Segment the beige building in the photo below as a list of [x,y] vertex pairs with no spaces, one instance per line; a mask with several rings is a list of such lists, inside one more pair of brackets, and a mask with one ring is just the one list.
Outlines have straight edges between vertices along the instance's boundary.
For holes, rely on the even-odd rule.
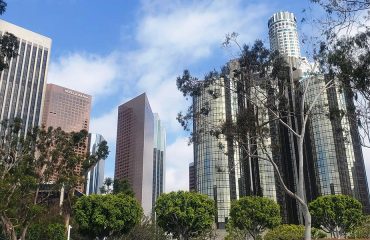
[[0,36],[8,32],[13,34],[19,39],[19,45],[18,56],[10,60],[9,68],[0,72],[0,121],[7,119],[13,119],[19,116],[23,121],[23,127],[22,132],[25,133],[33,127],[39,125],[41,120],[41,112],[45,89],[50,55],[51,39],[0,19]]

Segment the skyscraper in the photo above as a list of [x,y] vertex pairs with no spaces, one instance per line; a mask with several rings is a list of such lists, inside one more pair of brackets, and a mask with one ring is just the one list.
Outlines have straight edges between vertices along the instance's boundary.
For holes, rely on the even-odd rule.
[[300,57],[300,48],[298,35],[297,28],[297,22],[295,17],[293,13],[287,12],[277,12],[271,17],[268,22],[269,34],[271,50],[274,51],[278,51],[282,54],[289,56],[296,57]]
[[[92,97],[89,95],[66,88],[53,84],[47,84],[42,119],[42,124],[46,127],[60,128],[66,132],[78,132],[82,130],[89,130],[90,113]],[[82,147],[75,150],[78,154],[85,156],[88,150],[87,147]],[[81,166],[77,166],[76,170],[79,174],[82,171]],[[84,190],[82,185],[77,188],[81,193]]]
[[165,168],[166,146],[166,132],[162,122],[159,117],[158,113],[154,113],[154,137],[153,160],[153,188],[152,192],[153,196],[152,202],[152,207],[154,208],[157,198],[164,192],[165,176]]
[[[102,159],[98,161],[89,169],[89,170],[86,175],[86,179],[85,190],[86,195],[97,194],[101,194],[100,189],[104,184],[104,167],[105,161],[106,160]],[[89,153],[94,155],[97,151],[100,143],[104,141],[104,139],[102,135],[93,133],[89,133],[88,141],[88,145]]]
[[[207,195],[215,201],[217,212],[215,219],[217,228],[224,229],[229,216],[231,201],[238,199],[240,194],[240,179],[239,150],[232,140],[228,140],[223,135],[218,139],[211,135],[210,132],[215,126],[223,122],[236,120],[237,102],[237,95],[231,91],[229,87],[222,86],[230,86],[232,83],[223,78],[219,78],[217,83],[206,88],[202,89],[201,93],[193,98],[193,108],[195,112],[200,112],[205,108],[209,109],[209,114],[198,118],[194,118],[193,125],[193,133],[195,138],[193,146],[194,148],[194,162],[196,185],[195,189],[199,192]],[[219,96],[215,100],[208,92],[213,91]],[[221,143],[225,149],[220,148]]]
[[51,46],[51,39],[41,35],[2,20],[0,20],[0,36],[7,32],[14,34],[19,39],[19,45],[18,56],[14,58],[10,61],[9,68],[1,72],[0,81],[0,121],[7,119],[12,119],[19,116],[23,121],[23,133],[27,132],[31,128],[40,124],[41,118],[41,112],[43,101]]
[[153,175],[154,123],[154,117],[145,92],[137,97],[119,106],[118,111],[117,133],[116,148],[115,171],[114,179],[127,179],[130,183],[135,193],[135,196],[143,208],[146,215],[150,215],[152,208]]
[[[308,201],[312,200],[320,195],[335,194],[342,194],[351,195],[356,198],[363,204],[365,212],[370,212],[369,193],[364,166],[364,161],[360,145],[358,129],[357,123],[344,116],[340,119],[331,117],[329,113],[335,111],[342,111],[347,112],[347,109],[353,99],[346,97],[346,92],[340,91],[338,84],[334,78],[334,87],[325,90],[325,85],[327,81],[323,75],[311,73],[316,71],[305,59],[300,56],[298,36],[296,26],[296,20],[293,13],[286,12],[278,12],[273,15],[268,22],[271,50],[278,50],[284,55],[288,56],[290,63],[298,70],[293,79],[303,84],[308,83],[309,85],[305,104],[312,104],[316,96],[319,96],[317,103],[310,116],[305,137],[306,196]],[[286,152],[290,152],[284,159],[290,159],[292,167],[291,170],[296,171],[294,166],[296,147],[291,135],[285,145],[290,147]],[[290,94],[289,99],[290,103],[293,107],[292,101],[296,101]],[[288,173],[289,169],[286,169],[285,175],[294,175],[294,173]],[[296,181],[292,179],[290,181]]]
[[196,181],[195,176],[196,172],[195,169],[194,162],[191,162],[189,165],[189,190],[190,192],[195,191],[196,191]]

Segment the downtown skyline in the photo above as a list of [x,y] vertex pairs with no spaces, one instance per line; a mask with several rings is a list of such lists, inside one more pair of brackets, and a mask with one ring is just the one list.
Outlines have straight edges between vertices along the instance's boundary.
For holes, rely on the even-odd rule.
[[[184,110],[185,102],[180,92],[177,91],[175,81],[184,68],[194,69],[197,76],[202,77],[208,69],[219,68],[225,60],[230,59],[236,53],[220,47],[226,33],[235,31],[239,33],[241,42],[249,43],[259,37],[268,45],[266,20],[277,10],[286,10],[299,15],[304,6],[291,4],[294,1],[274,1],[274,5],[262,0],[260,4],[252,1],[247,5],[239,1],[212,3],[205,1],[187,4],[182,0],[164,7],[160,4],[151,8],[148,1],[141,1],[139,6],[130,1],[115,8],[104,6],[102,12],[79,1],[65,1],[66,8],[77,8],[62,11],[70,18],[61,26],[61,16],[50,16],[62,3],[50,1],[32,0],[32,4],[45,6],[31,14],[26,11],[25,17],[18,14],[29,5],[24,1],[10,1],[3,19],[54,39],[51,51],[51,64],[49,70],[48,83],[54,83],[93,95],[92,114],[90,132],[100,132],[108,141],[111,151],[106,163],[106,176],[113,176],[117,111],[117,106],[131,98],[146,91],[152,107],[158,111],[168,131],[166,191],[188,188],[188,164],[193,160],[192,147],[187,147],[187,136],[175,119],[177,112]],[[32,14],[36,14],[49,8],[50,12],[33,19]],[[369,172],[369,153],[365,153],[365,163]],[[238,19],[246,12],[254,12],[242,20]],[[86,11],[78,15],[77,10],[86,6]],[[108,19],[97,20],[100,13]],[[105,15],[110,11],[114,12],[111,17]],[[194,39],[185,39],[189,35],[194,35]],[[81,28],[82,34],[73,33]],[[177,4],[184,8],[175,10]],[[87,21],[95,21],[88,26]],[[162,9],[155,12],[149,9]],[[216,56],[221,56],[216,60],[212,60]],[[201,21],[197,25],[193,21]],[[72,19],[76,21],[73,27]],[[254,27],[248,27],[252,22]],[[181,19],[177,16],[186,16]]]

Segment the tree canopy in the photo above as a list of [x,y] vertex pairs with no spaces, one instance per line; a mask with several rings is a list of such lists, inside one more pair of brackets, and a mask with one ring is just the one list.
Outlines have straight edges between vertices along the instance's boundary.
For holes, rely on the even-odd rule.
[[173,234],[173,237],[186,240],[200,235],[205,231],[211,229],[214,222],[215,210],[214,201],[208,197],[208,196],[193,192],[177,191],[179,192],[174,192],[162,194],[158,199],[156,203],[155,210],[158,224],[165,232]]
[[113,194],[117,194],[120,193],[134,197],[135,195],[134,191],[133,190],[131,185],[127,179],[114,179],[113,184]]
[[138,224],[139,224],[143,214],[143,210],[137,201],[133,197],[121,194],[115,195],[111,194],[105,195],[90,195],[79,198],[73,207],[75,220],[79,226],[79,229],[83,234],[92,238],[98,237],[99,239],[103,239],[105,237],[113,236],[119,234],[126,234]]
[[253,239],[257,239],[261,233],[268,229],[275,227],[281,223],[280,206],[274,201],[264,197],[260,197],[251,196],[247,197],[243,197],[236,201],[232,202],[231,206],[229,223],[231,227],[236,228],[240,230],[245,232],[245,238],[249,234]]
[[314,227],[321,228],[326,232],[329,233],[334,237],[338,237],[347,236],[347,234],[362,222],[363,215],[362,212],[362,207],[361,203],[357,200],[349,196],[343,195],[330,195],[319,197],[313,201],[309,204],[309,208],[312,215]]

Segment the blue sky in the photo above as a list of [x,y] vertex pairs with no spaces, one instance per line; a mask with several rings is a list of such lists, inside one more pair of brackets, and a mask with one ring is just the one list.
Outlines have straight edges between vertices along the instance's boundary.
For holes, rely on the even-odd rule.
[[[90,131],[102,134],[108,141],[111,152],[106,162],[106,176],[113,176],[114,165],[117,106],[146,91],[153,110],[158,112],[167,129],[167,159],[166,190],[187,189],[188,183],[188,165],[192,158],[192,148],[187,146],[187,133],[184,133],[175,118],[178,111],[185,109],[187,103],[176,88],[176,77],[181,74],[183,69],[190,69],[195,76],[202,77],[208,70],[217,69],[229,59],[236,55],[236,51],[220,47],[226,33],[239,32],[241,43],[250,43],[257,39],[262,39],[268,46],[267,29],[267,20],[276,11],[285,10],[293,12],[301,19],[303,9],[309,6],[307,0],[219,0],[215,1],[189,0],[111,0],[107,1],[87,0],[8,0],[8,9],[2,18],[15,24],[52,38],[51,62],[49,69],[48,81],[93,95],[93,102]],[[315,31],[308,26],[301,26],[301,33]]]

